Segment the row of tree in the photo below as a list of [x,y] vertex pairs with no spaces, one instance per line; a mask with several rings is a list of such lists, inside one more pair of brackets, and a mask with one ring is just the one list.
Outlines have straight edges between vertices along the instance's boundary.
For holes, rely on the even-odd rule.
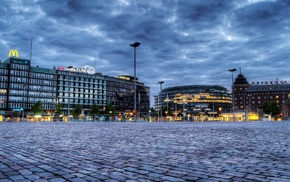
[[[41,101],[38,101],[32,106],[31,111],[35,115],[42,115],[44,109],[42,104]],[[104,114],[110,114],[114,115],[116,114],[116,110],[110,102],[105,108]],[[73,109],[71,114],[72,114],[74,118],[78,117],[81,113],[82,115],[82,109],[80,105],[78,105]],[[93,105],[89,112],[90,115],[96,115],[100,114],[100,108],[98,105],[94,104]],[[55,112],[54,112],[56,116],[59,116],[63,114],[63,108],[62,104],[58,103],[55,106]]]
[[[275,117],[281,113],[281,109],[278,104],[278,103],[274,101],[270,103],[269,101],[265,101],[262,105],[263,111],[266,114],[270,114],[270,115]],[[42,114],[44,109],[42,104],[41,101],[37,101],[32,107],[31,110],[34,114],[35,115],[40,115]],[[116,114],[116,109],[113,107],[112,102],[105,107],[104,115],[105,114]],[[89,112],[90,115],[96,115],[100,114],[100,109],[98,105],[94,104],[93,105]],[[73,118],[74,117],[78,117],[81,113],[82,115],[82,109],[80,105],[77,105],[72,111]],[[55,115],[58,116],[62,114],[63,110],[62,104],[57,103],[55,107]],[[162,115],[165,116],[173,116],[173,114],[171,110],[166,107],[162,107]],[[157,111],[153,108],[150,108],[151,116],[156,116],[158,115]]]

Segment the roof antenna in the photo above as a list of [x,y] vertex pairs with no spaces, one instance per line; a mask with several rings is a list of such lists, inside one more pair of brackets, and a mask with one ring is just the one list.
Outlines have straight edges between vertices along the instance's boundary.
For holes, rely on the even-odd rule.
[[239,67],[240,75],[241,73],[241,67]]
[[31,37],[31,41],[30,50],[30,61],[31,63],[32,55],[32,47],[33,37]]

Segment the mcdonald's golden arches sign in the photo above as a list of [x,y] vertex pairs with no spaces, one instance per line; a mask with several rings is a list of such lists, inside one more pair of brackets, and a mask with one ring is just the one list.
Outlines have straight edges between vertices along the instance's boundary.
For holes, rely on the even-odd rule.
[[17,57],[18,59],[18,50],[11,49],[9,52],[8,57]]

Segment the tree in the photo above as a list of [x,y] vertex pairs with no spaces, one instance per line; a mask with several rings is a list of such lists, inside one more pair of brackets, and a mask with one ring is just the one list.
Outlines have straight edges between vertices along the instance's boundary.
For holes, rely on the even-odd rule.
[[73,117],[76,118],[82,113],[82,109],[81,109],[80,105],[77,105],[76,107],[72,112]]
[[42,115],[43,110],[43,106],[41,102],[42,101],[38,101],[32,106],[31,110],[34,114],[35,115]]
[[271,114],[271,116],[275,116],[274,117],[281,113],[281,108],[279,107],[277,102],[275,101],[274,101],[270,103],[269,101],[264,101],[262,105],[263,111],[266,114]]
[[281,108],[279,107],[277,102],[275,101],[273,101],[273,103],[272,101],[270,105],[272,116],[276,116],[281,113]]
[[266,114],[270,114],[271,112],[270,102],[268,101],[264,101],[262,104],[263,112]]
[[150,109],[151,116],[157,116],[157,114],[156,110],[152,107]]
[[98,106],[94,103],[91,109],[90,110],[90,114],[93,115],[99,114],[99,106]]
[[[171,107],[166,108],[168,107],[162,107],[162,115],[165,116],[173,116],[173,113],[171,109],[169,108]],[[168,112],[167,110],[168,108]]]
[[58,103],[55,105],[55,115],[58,116],[62,114],[62,110],[63,108],[62,104]]
[[98,114],[99,114],[99,106],[98,106],[94,103],[91,109],[90,110],[90,115],[93,115],[93,122],[95,119],[95,115]]
[[110,104],[107,105],[105,110],[105,114],[116,114],[116,110],[113,106],[111,102]]

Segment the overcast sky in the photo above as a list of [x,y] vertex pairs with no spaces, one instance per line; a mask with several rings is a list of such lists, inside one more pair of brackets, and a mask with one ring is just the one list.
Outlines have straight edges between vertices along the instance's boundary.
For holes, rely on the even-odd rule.
[[32,65],[48,68],[55,66],[68,66],[81,67],[88,65],[96,68],[96,71],[110,76],[125,75],[133,75],[134,55],[133,48],[128,45],[135,42],[142,43],[137,49],[137,78],[151,88],[151,98],[159,92],[159,81],[164,81],[163,88],[184,85],[221,85],[230,90],[231,80],[231,74],[228,69],[237,68],[236,77],[241,66],[242,73],[250,82],[284,80],[290,82],[289,58],[290,54],[290,0],[1,0],[0,13],[0,60],[6,60],[10,49],[18,49],[20,58],[29,59],[30,55],[30,41],[33,36]]

